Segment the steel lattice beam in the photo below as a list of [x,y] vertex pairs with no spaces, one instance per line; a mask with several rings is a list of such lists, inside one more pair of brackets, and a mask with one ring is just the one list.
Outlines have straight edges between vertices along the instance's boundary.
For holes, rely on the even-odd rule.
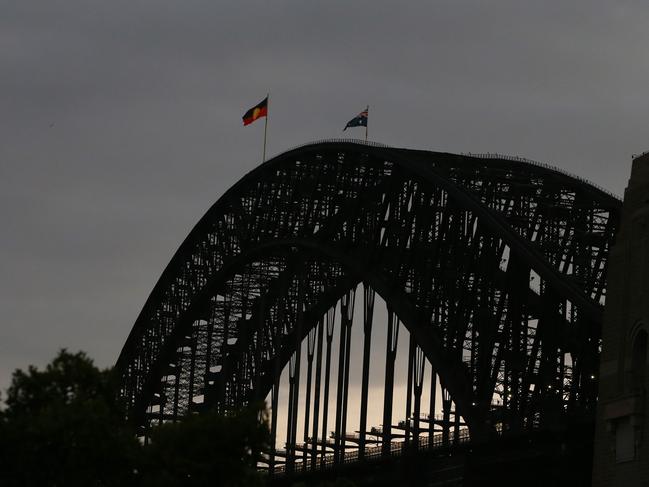
[[[585,182],[552,169],[514,160],[395,149],[349,142],[330,142],[310,145],[283,154],[252,171],[228,191],[197,224],[164,271],[130,333],[117,364],[122,380],[121,395],[130,417],[145,433],[153,423],[177,419],[194,410],[238,407],[273,392],[274,402],[280,373],[286,364],[308,366],[309,395],[315,357],[314,402],[313,432],[323,431],[319,422],[321,369],[331,360],[322,358],[331,338],[324,315],[342,299],[344,305],[360,282],[365,284],[365,334],[371,335],[374,292],[382,297],[411,334],[408,412],[416,411],[416,422],[405,424],[405,439],[425,428],[435,432],[433,419],[423,427],[419,423],[424,362],[431,363],[443,389],[444,438],[449,438],[452,397],[456,436],[462,417],[475,439],[497,429],[537,428],[549,421],[592,413],[597,393],[597,372],[608,253],[619,222],[621,201]],[[346,446],[347,385],[332,393],[338,403],[334,452]],[[318,442],[298,453],[295,435],[296,414],[288,432],[289,461],[310,451],[315,466]],[[341,384],[348,380],[349,355],[339,355]],[[360,456],[364,454],[367,433],[362,419]],[[308,355],[300,357],[299,345],[308,336]],[[364,363],[363,394],[367,394],[367,367]],[[343,342],[350,336],[344,328],[340,331]],[[293,407],[297,411],[297,397],[291,396]]]

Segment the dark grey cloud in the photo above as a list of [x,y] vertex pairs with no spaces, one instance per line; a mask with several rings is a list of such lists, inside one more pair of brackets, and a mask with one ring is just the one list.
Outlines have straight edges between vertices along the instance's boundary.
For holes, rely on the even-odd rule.
[[113,363],[142,304],[176,247],[211,203],[260,160],[262,126],[241,127],[240,114],[271,90],[269,149],[272,154],[309,140],[340,136],[343,124],[369,102],[371,138],[384,143],[437,150],[510,153],[550,162],[621,194],[627,180],[631,154],[647,148],[646,114],[649,108],[647,55],[649,7],[638,1],[579,0],[566,2],[476,1],[353,2],[277,1],[272,2],[37,0],[0,0],[0,310],[0,385],[6,384],[9,372],[15,367],[47,361],[60,346],[87,350],[102,366]]

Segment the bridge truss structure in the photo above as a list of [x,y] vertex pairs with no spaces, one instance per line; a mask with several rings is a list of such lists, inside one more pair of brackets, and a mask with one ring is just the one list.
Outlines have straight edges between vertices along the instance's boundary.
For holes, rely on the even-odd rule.
[[[454,154],[394,148],[356,141],[338,140],[309,144],[281,154],[248,173],[211,207],[175,253],[140,313],[116,364],[122,381],[120,394],[130,418],[145,438],[153,426],[207,410],[227,411],[270,397],[272,446],[266,458],[270,472],[312,469],[376,455],[389,455],[407,445],[418,447],[485,441],[497,435],[554,428],[593,418],[596,403],[603,303],[606,296],[607,257],[620,219],[621,203],[616,197],[580,179],[549,167],[503,156]],[[374,428],[367,424],[373,334],[385,334],[382,409],[383,424]],[[360,401],[357,431],[348,432],[351,327],[356,321],[362,328]],[[393,425],[395,361],[400,327],[408,331],[405,420]],[[282,373],[288,376],[287,414],[277,418]],[[384,314],[374,312],[378,297],[388,306]],[[278,431],[280,418],[287,426]]]

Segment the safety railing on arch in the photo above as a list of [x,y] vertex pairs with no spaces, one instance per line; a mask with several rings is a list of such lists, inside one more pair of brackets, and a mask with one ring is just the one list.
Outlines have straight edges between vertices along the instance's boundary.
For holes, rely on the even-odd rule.
[[632,154],[631,156],[632,160],[643,156],[647,154],[649,154],[649,150],[636,154]]
[[[582,177],[556,166],[523,157],[497,153],[483,153],[461,152],[460,155],[476,158],[491,159],[499,159],[519,162],[551,170],[590,185],[611,197],[620,200],[620,197],[609,190]],[[289,152],[295,150],[312,145],[328,143],[351,143],[373,147],[398,149],[397,148],[375,141],[367,141],[362,139],[346,138],[329,138],[312,141],[294,146],[273,156],[273,158],[285,152]]]
[[515,156],[497,153],[475,153],[467,152],[465,153],[459,153],[462,155],[475,158],[492,159],[499,159],[525,163],[531,165],[551,170],[562,174],[592,186],[606,194],[618,200],[621,198],[609,190],[598,185],[582,177],[558,167],[530,159],[519,156]]
[[367,141],[363,139],[345,138],[329,138],[327,139],[320,139],[296,145],[289,148],[273,155],[272,157],[268,158],[268,160],[272,159],[272,158],[287,152],[290,152],[295,150],[313,145],[321,144],[334,143],[349,143],[381,148],[391,148],[388,145],[381,143],[373,141]]

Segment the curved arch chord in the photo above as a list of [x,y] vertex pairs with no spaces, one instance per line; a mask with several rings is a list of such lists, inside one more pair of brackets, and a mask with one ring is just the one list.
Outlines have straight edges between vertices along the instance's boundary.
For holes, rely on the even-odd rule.
[[[401,311],[410,323],[436,321],[438,337],[420,337],[423,342],[438,341],[436,356],[443,356],[444,346],[461,355],[452,359],[461,364],[466,351],[477,374],[447,373],[444,377],[464,376],[466,394],[456,392],[461,408],[471,412],[475,388],[484,390],[478,404],[486,404],[492,383],[512,391],[500,390],[502,397],[543,381],[552,365],[577,370],[576,355],[586,370],[594,352],[583,345],[588,335],[598,341],[597,323],[602,319],[597,297],[603,295],[606,254],[616,226],[616,204],[581,183],[543,171],[534,171],[449,155],[363,147],[342,143],[313,146],[285,154],[249,174],[222,198],[197,225],[172,260],[141,313],[118,362],[124,378],[124,397],[136,413],[156,398],[154,388],[174,359],[197,319],[210,314],[210,299],[232,272],[239,272],[250,250],[280,242],[332,243],[339,255],[354,250],[353,259],[361,263],[365,259],[382,268],[384,293],[397,292],[414,311]],[[549,289],[556,295],[555,308],[565,316],[560,320],[539,318]],[[568,320],[577,331],[570,346],[553,328],[567,328],[559,323]],[[526,289],[515,308],[510,308],[515,285]],[[438,266],[444,256],[457,262],[460,270]],[[568,366],[556,356],[570,348],[573,358]],[[508,367],[501,378],[500,365],[528,360],[525,366]],[[455,281],[473,292],[460,293],[447,283]],[[538,278],[539,290],[530,293],[529,276]],[[510,401],[512,408],[522,408],[526,400],[514,397]],[[178,397],[184,377],[176,370],[175,382]],[[435,307],[436,294],[442,293],[445,304],[442,310]],[[491,294],[476,298],[487,284],[493,288]],[[586,387],[574,380],[569,384],[574,390]],[[195,361],[196,345],[187,348]],[[495,263],[496,258],[505,262],[501,269]],[[233,326],[247,322],[244,315]],[[518,352],[505,349],[509,346],[520,347]],[[595,273],[585,272],[594,263]],[[247,301],[258,299],[259,290]],[[197,358],[210,363],[210,356]]]

